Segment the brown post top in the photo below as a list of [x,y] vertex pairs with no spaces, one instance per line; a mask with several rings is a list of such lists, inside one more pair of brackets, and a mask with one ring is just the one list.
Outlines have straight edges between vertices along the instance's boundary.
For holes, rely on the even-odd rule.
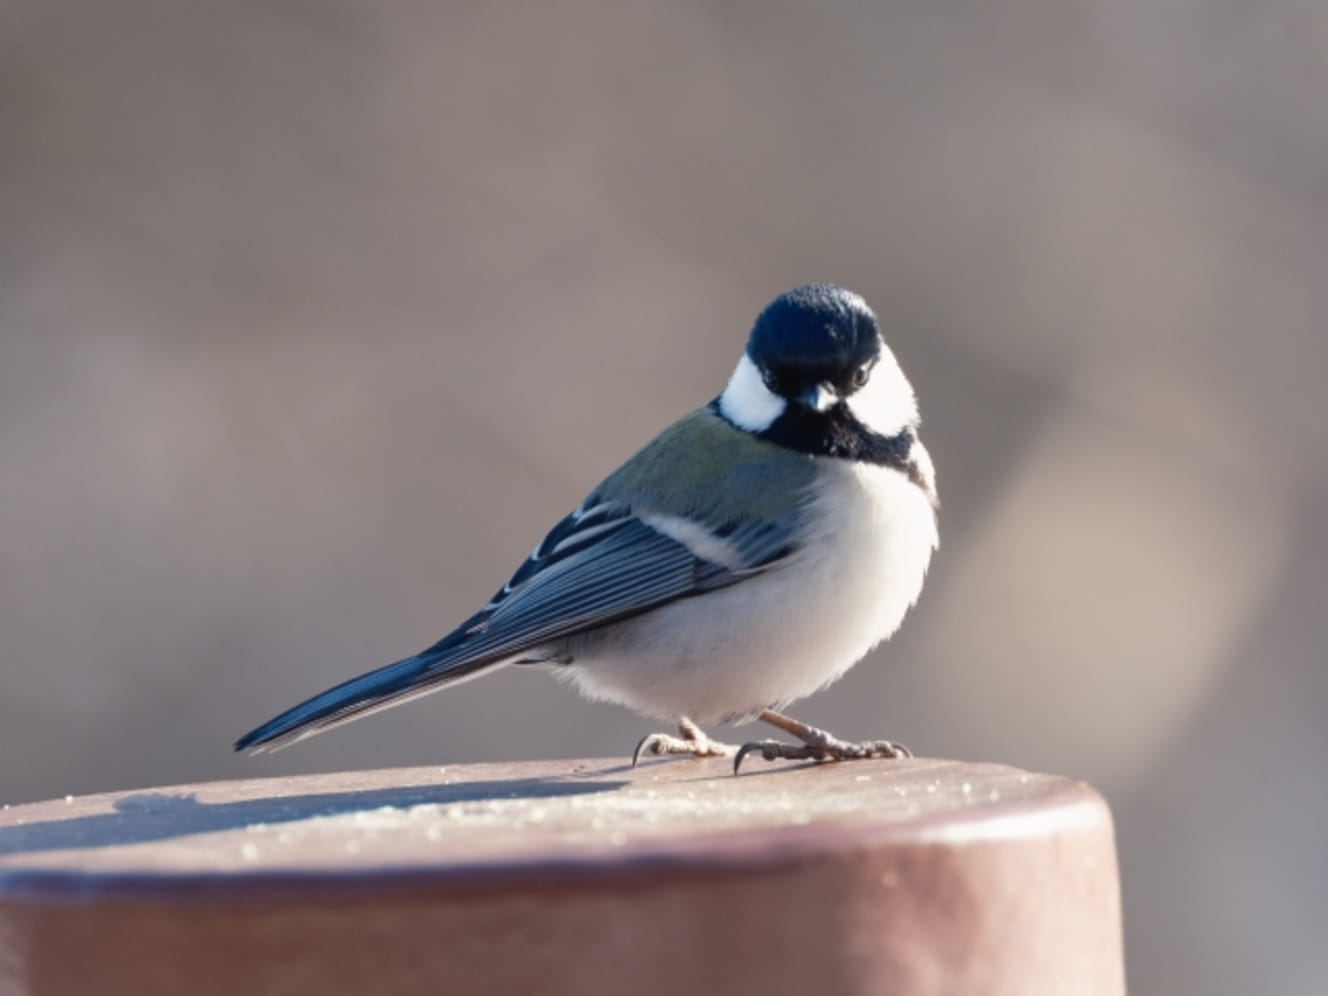
[[210,783],[49,801],[0,809],[0,992],[284,992],[633,993],[721,992],[1123,994],[1118,884],[1110,815],[1100,796],[1082,782],[991,764],[917,760],[762,766],[759,758],[735,778],[727,761],[653,760],[636,769],[603,760],[464,765]]

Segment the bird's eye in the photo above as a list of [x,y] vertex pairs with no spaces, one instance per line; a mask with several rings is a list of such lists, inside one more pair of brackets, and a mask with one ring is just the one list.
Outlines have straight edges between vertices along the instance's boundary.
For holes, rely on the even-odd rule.
[[859,389],[865,386],[869,380],[870,372],[870,366],[865,364],[855,369],[852,376],[852,382],[854,387]]

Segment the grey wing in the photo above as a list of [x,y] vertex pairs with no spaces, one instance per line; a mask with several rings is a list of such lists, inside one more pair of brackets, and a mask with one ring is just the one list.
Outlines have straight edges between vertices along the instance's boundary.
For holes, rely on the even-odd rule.
[[[558,524],[489,604],[436,644],[414,656],[349,680],[284,712],[241,738],[235,746],[242,750],[275,749],[356,718],[457,682],[562,637],[634,616],[673,601],[740,582],[776,564],[796,549],[796,514],[775,521],[725,525],[711,530],[681,519],[670,519],[681,531],[619,503],[604,503],[576,511]],[[705,557],[671,532],[698,540],[708,553]]]
[[461,643],[467,654],[500,655],[504,658],[555,639],[641,613],[672,601],[733,584],[764,570],[790,554],[796,545],[793,519],[706,530],[707,547],[723,550],[723,564],[699,554],[680,539],[666,534],[649,516],[638,518],[627,507],[601,507],[589,513],[577,512],[558,525],[485,610],[465,627],[466,639]]

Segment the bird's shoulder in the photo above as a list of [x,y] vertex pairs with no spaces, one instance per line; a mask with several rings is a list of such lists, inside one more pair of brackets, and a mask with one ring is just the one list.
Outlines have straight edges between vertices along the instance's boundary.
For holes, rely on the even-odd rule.
[[618,562],[626,564],[638,557],[662,535],[698,561],[711,563],[736,576],[770,565],[796,548],[817,468],[811,459],[760,440],[730,425],[710,410],[702,408],[670,425],[590,492],[582,503],[553,527],[485,609],[486,614],[534,579],[556,569],[565,573],[591,561],[611,547]]
[[690,413],[669,426],[609,476],[588,497],[582,508],[610,502],[631,507],[638,515],[657,514],[693,519],[720,527],[783,519],[798,510],[819,472],[815,460],[761,439],[732,425],[707,406]]

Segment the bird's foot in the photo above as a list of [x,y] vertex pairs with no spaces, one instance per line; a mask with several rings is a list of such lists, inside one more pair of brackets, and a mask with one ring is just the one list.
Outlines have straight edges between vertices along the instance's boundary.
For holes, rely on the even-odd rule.
[[713,740],[691,721],[684,718],[679,723],[680,737],[658,732],[648,735],[639,742],[633,754],[632,767],[637,767],[642,756],[689,755],[697,758],[708,757],[732,757],[737,750],[736,746]]
[[745,757],[751,754],[758,754],[767,761],[788,760],[840,761],[876,758],[894,759],[913,757],[912,752],[904,745],[887,740],[853,742],[840,740],[824,730],[808,727],[805,734],[800,734],[804,742],[800,744],[791,744],[774,740],[748,742],[738,749],[734,758],[734,773],[737,774]]

